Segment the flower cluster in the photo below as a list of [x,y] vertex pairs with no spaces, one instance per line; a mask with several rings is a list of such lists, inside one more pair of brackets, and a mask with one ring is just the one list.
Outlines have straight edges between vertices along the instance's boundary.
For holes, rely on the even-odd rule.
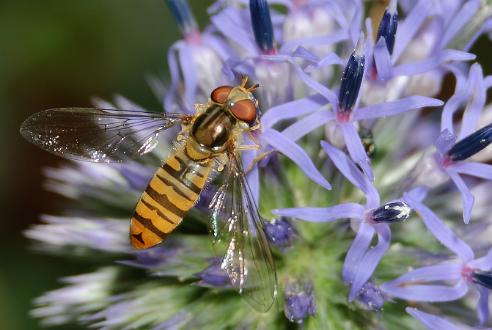
[[[485,76],[470,49],[479,36],[492,31],[492,2],[487,0],[389,0],[383,8],[374,2],[358,0],[218,0],[209,9],[210,25],[200,30],[187,0],[165,0],[182,33],[182,38],[170,47],[167,59],[171,78],[161,99],[166,111],[193,114],[195,103],[206,103],[214,87],[237,84],[244,75],[261,86],[256,91],[260,106],[260,129],[244,137],[244,144],[257,144],[240,155],[250,188],[265,222],[265,232],[273,250],[278,275],[279,293],[274,307],[265,314],[253,312],[235,292],[207,235],[208,207],[215,184],[211,181],[195,208],[187,214],[184,222],[161,246],[143,251],[132,251],[127,240],[128,219],[160,160],[172,149],[173,132],[163,134],[167,140],[142,159],[117,165],[75,163],[58,169],[47,169],[47,188],[74,201],[64,216],[47,216],[25,233],[48,253],[83,256],[96,264],[94,272],[64,279],[65,286],[37,298],[32,314],[51,326],[73,322],[105,329],[207,329],[240,328],[282,329],[291,322],[310,329],[418,328],[419,321],[429,329],[458,329],[489,325],[489,293],[492,288],[491,196],[492,182],[492,106],[487,106],[487,91],[492,85],[492,76]],[[140,109],[128,100],[120,96],[112,103],[96,100],[98,106],[106,108]],[[455,80],[454,94],[446,98],[438,96],[444,80]]]

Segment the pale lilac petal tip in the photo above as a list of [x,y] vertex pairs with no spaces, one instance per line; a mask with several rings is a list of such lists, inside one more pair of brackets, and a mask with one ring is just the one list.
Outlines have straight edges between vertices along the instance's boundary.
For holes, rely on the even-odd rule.
[[347,149],[353,161],[357,163],[368,177],[370,181],[374,181],[374,178],[369,157],[367,155],[363,145],[360,137],[357,131],[352,123],[341,123],[340,125],[342,129]]
[[351,288],[349,298],[350,302],[351,301],[356,298],[360,290],[363,286],[369,279],[378,265],[381,259],[389,247],[391,239],[391,232],[387,224],[381,224],[377,225],[375,229],[378,235],[378,241],[375,247],[371,249],[369,249],[362,259],[354,278]]
[[450,169],[447,172],[451,180],[453,181],[460,192],[463,202],[463,217],[465,224],[468,224],[471,218],[471,214],[475,199],[466,185],[464,181],[458,173],[456,173]]
[[345,203],[326,208],[296,208],[276,209],[271,212],[277,215],[291,217],[313,222],[331,222],[340,219],[361,218],[365,208],[361,205],[354,203]]
[[477,313],[480,325],[484,325],[488,320],[490,315],[489,306],[489,294],[490,292],[488,288],[482,287],[478,287],[479,293],[479,299],[477,309]]
[[463,327],[457,325],[445,319],[428,313],[422,312],[415,308],[407,307],[406,312],[413,316],[413,317],[419,321],[429,330],[463,330]]
[[354,120],[381,118],[384,117],[397,115],[412,110],[417,110],[426,107],[437,107],[445,104],[441,100],[433,98],[421,96],[412,96],[395,101],[388,102],[366,107],[355,109],[353,115]]
[[461,279],[455,286],[439,285],[421,285],[399,286],[393,286],[387,282],[380,287],[384,293],[390,296],[410,301],[429,302],[444,302],[457,300],[465,296],[468,291],[468,285]]
[[455,253],[465,262],[470,261],[474,259],[474,254],[470,247],[453,233],[430,209],[407,194],[404,194],[404,199],[410,206],[414,210],[419,213],[424,223],[433,236],[449,249]]
[[312,180],[326,189],[331,190],[331,186],[330,184],[317,169],[312,161],[303,149],[294,142],[279,132],[273,129],[269,129],[263,132],[262,137],[263,141],[270,145],[296,163],[303,172]]
[[325,141],[321,141],[321,145],[324,150],[337,168],[345,177],[349,181],[366,194],[367,202],[368,207],[373,208],[379,206],[380,202],[380,197],[374,185],[356,166],[353,161],[342,152]]
[[359,266],[361,260],[366,253],[374,235],[374,230],[373,226],[364,221],[361,223],[357,234],[350,247],[345,258],[342,273],[343,281],[348,285],[352,283]]

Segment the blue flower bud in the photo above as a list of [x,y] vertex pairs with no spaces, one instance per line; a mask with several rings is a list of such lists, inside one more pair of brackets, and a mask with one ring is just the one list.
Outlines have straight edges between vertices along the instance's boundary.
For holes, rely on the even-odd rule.
[[311,283],[302,283],[296,282],[294,283],[289,283],[285,289],[284,308],[284,312],[286,317],[292,322],[302,323],[305,318],[310,315],[314,315],[316,312],[316,306],[313,294],[313,288]]
[[250,7],[251,19],[256,42],[259,47],[263,52],[267,53],[271,53],[275,51],[273,27],[272,23],[268,4],[266,0],[250,0],[249,7]]
[[396,0],[392,0],[390,4],[386,10],[380,22],[377,34],[376,42],[382,37],[385,39],[387,48],[390,54],[394,53],[393,52],[396,32],[397,32],[398,20],[397,5]]
[[461,161],[466,159],[476,154],[488,146],[492,141],[492,123],[488,125],[471,134],[455,144],[447,153],[448,157],[453,161]]
[[391,202],[387,203],[380,207],[372,211],[372,220],[377,223],[392,223],[405,221],[410,216],[411,208],[404,202],[400,201]]
[[371,282],[367,282],[362,288],[359,293],[356,299],[365,309],[373,311],[380,311],[383,307],[386,300],[385,296],[383,294],[379,288]]
[[296,237],[296,233],[293,227],[289,221],[284,218],[276,219],[269,222],[267,220],[265,223],[265,230],[268,240],[274,245],[278,247],[283,248],[288,247],[292,245]]
[[341,84],[339,92],[339,112],[350,112],[353,108],[356,102],[364,73],[365,60],[364,51],[364,36],[361,32],[361,37],[358,42],[356,48],[351,55],[343,72]]
[[484,287],[492,290],[492,271],[473,270],[471,274],[471,278],[473,282]]
[[183,35],[187,35],[197,31],[197,24],[193,14],[187,0],[165,0],[170,10],[172,15],[175,19]]
[[209,287],[227,287],[231,285],[230,279],[226,272],[221,268],[221,259],[212,259],[209,267],[196,275],[202,280],[195,284],[200,286]]

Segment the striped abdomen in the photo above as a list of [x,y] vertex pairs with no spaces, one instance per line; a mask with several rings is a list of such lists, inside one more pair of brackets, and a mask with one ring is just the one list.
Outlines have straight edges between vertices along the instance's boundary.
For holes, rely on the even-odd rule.
[[179,225],[187,211],[191,209],[197,201],[211,171],[210,161],[200,163],[189,158],[181,148],[164,163],[156,172],[145,191],[142,195],[136,207],[135,212],[131,220],[130,236],[133,247],[140,249],[149,248],[163,241],[165,237]]

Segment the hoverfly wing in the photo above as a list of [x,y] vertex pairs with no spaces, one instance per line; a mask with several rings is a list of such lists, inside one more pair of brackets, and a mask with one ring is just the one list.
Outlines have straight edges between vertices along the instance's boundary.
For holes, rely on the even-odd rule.
[[228,274],[232,284],[253,308],[261,312],[267,312],[274,302],[277,292],[277,283],[275,266],[269,244],[265,235],[263,221],[254,202],[241,165],[238,160],[238,155],[230,154],[224,178],[224,182],[215,195],[211,203],[213,224],[212,231],[215,237],[223,239],[226,244],[226,252],[220,267]]
[[24,121],[20,129],[21,134],[29,141],[45,150],[68,159],[81,160],[96,162],[118,162],[148,153],[156,146],[158,133],[181,122],[185,115],[148,112],[136,110],[123,110],[88,108],[57,108],[36,113]]

